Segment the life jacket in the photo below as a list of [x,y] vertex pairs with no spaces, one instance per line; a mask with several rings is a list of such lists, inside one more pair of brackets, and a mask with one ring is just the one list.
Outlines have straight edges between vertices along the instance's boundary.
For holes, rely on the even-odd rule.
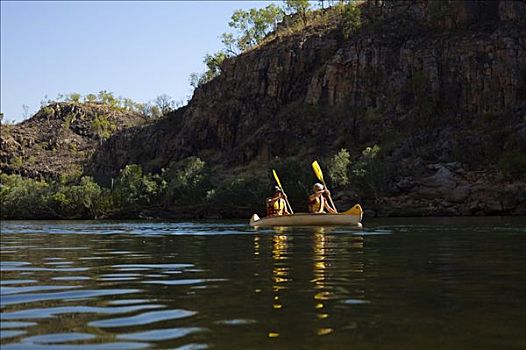
[[286,204],[284,199],[282,198],[267,198],[266,203],[267,216],[270,216],[283,215],[285,210],[285,206]]
[[324,211],[324,207],[325,199],[322,194],[321,196],[316,197],[314,200],[310,200],[309,203],[309,212],[312,213],[323,213]]

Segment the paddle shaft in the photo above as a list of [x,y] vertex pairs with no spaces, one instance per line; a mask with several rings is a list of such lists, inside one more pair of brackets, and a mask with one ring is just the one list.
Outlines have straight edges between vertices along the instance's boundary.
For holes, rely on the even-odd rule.
[[[317,178],[322,182],[325,189],[328,190],[326,184],[324,180],[323,173],[317,161],[315,161],[312,163],[312,167],[314,171]],[[332,204],[332,209],[335,210],[336,213],[338,213],[337,208],[336,208],[331,196],[329,193],[329,198],[331,206]]]
[[283,194],[285,198],[285,201],[287,205],[288,209],[291,215],[292,214],[294,213],[292,209],[288,200],[288,198],[283,190],[283,188],[281,188]]
[[[338,212],[333,201],[332,197],[329,192],[329,194],[328,195],[330,203],[332,207],[336,212],[336,213]],[[323,178],[321,179],[325,189],[328,190],[325,182]]]
[[273,174],[276,181],[283,194],[285,197],[285,201],[287,205],[288,209],[291,215],[292,213],[293,215],[293,211],[287,197],[285,192],[284,191],[278,176],[275,170],[273,170]]

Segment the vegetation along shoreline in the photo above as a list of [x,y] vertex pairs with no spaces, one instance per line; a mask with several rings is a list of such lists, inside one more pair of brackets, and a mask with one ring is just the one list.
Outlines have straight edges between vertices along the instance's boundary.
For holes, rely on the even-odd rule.
[[359,202],[367,216],[455,216],[526,215],[526,29],[526,3],[519,1],[415,1],[321,1],[315,6],[309,1],[285,1],[283,5],[236,11],[231,18],[232,33],[225,33],[221,38],[225,48],[204,57],[205,72],[192,74],[193,97],[186,103],[176,103],[164,94],[149,103],[138,103],[103,91],[85,96],[75,93],[44,101],[38,112],[18,125],[1,120],[0,167],[1,219],[124,219],[147,218],[174,219],[218,218],[248,218],[254,213],[265,213],[265,200],[274,185],[272,170],[277,170],[296,212],[307,211],[307,196],[315,179],[309,165],[315,159],[320,161],[337,208],[348,208]]

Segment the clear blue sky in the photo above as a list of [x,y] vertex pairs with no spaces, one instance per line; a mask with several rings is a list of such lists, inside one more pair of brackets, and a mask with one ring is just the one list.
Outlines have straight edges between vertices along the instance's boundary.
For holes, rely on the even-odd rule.
[[0,109],[8,120],[21,121],[24,113],[22,105],[26,103],[31,114],[37,111],[45,96],[53,100],[58,94],[80,93],[84,95],[105,90],[113,92],[115,96],[127,97],[139,102],[146,102],[161,94],[168,94],[176,100],[186,99],[191,93],[189,77],[192,72],[204,71],[203,56],[207,53],[214,53],[223,47],[218,36],[229,30],[228,22],[234,10],[266,6],[272,1],[143,1],[87,2],[1,1],[1,80]]

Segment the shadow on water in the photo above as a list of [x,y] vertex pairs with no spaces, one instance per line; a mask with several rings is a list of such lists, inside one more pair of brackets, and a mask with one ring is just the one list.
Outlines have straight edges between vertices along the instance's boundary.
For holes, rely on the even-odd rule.
[[525,348],[526,298],[526,218],[464,218],[412,219],[366,219],[363,231],[343,227],[254,229],[242,222],[1,222],[0,343],[3,349],[91,349],[180,348],[185,349],[216,348],[337,349],[350,346],[359,349],[466,349]]

